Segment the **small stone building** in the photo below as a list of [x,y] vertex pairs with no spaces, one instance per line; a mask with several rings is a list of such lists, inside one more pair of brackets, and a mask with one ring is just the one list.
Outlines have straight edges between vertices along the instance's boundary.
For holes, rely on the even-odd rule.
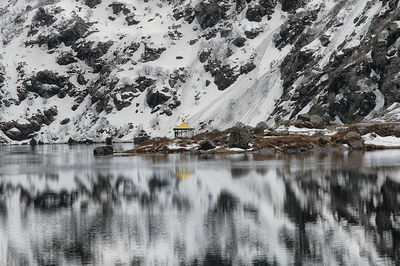
[[192,138],[194,137],[194,133],[195,127],[194,129],[191,125],[190,127],[186,122],[184,122],[179,126],[174,128],[174,134],[175,138]]

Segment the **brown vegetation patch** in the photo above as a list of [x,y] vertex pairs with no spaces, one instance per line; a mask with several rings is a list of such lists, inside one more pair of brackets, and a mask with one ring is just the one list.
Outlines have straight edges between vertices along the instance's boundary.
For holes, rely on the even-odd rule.
[[[253,148],[254,150],[258,150],[270,148],[277,149],[283,151],[290,149],[310,149],[316,146],[324,146],[330,143],[330,141],[326,139],[320,138],[313,138],[308,136],[300,135],[290,135],[286,136],[271,136],[266,138],[262,137],[256,137],[256,140],[254,141]],[[323,141],[320,140],[323,139]]]

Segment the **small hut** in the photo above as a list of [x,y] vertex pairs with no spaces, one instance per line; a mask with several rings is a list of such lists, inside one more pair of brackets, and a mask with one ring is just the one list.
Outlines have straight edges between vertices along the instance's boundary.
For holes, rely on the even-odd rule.
[[180,126],[176,127],[173,129],[174,131],[175,138],[193,138],[194,136],[194,131],[195,129],[187,124],[186,122],[183,122]]

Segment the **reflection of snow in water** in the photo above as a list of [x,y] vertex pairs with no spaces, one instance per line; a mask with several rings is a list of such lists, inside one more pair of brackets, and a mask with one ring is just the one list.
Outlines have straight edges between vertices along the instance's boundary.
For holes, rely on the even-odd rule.
[[[399,165],[395,153],[378,153],[379,159],[372,154],[336,154],[320,156],[275,156],[267,158],[257,154],[202,158],[186,155],[162,155],[152,156],[93,158],[91,146],[44,146],[35,152],[12,154],[13,147],[3,148],[0,179],[0,204],[7,206],[0,209],[0,264],[44,264],[49,262],[66,265],[89,263],[100,265],[113,265],[117,263],[153,265],[204,263],[246,265],[254,263],[276,262],[283,265],[301,262],[308,264],[358,264],[386,263],[395,258],[382,253],[384,247],[395,247],[397,238],[386,238],[392,243],[384,243],[380,230],[388,234],[386,214],[375,211],[383,206],[381,191],[388,190],[385,197],[392,193],[386,173],[399,174]],[[397,210],[390,206],[387,211],[392,212]]]

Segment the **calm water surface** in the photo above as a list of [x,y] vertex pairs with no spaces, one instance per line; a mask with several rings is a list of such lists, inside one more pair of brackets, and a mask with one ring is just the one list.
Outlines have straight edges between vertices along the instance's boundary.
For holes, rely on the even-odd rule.
[[[91,145],[48,145],[32,149],[26,146],[0,146],[0,265],[400,265],[400,151],[291,156],[236,155],[220,156],[169,155],[93,158]],[[117,145],[116,150],[128,149],[131,145]]]

